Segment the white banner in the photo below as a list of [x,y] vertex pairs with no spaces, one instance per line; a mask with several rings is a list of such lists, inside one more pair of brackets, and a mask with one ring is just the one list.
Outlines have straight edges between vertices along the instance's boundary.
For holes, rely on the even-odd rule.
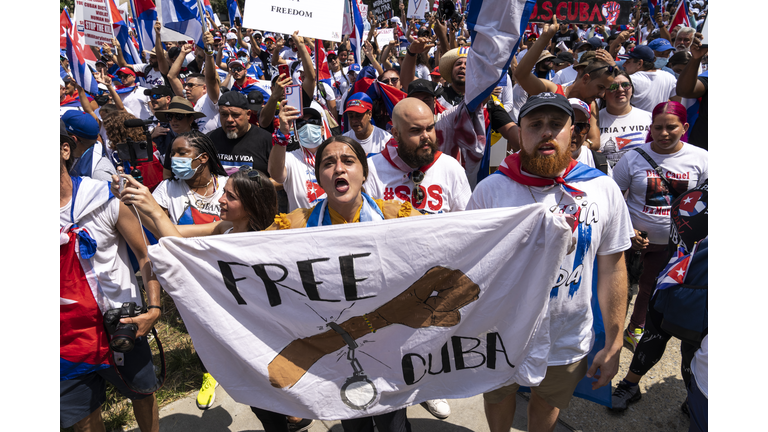
[[288,34],[292,34],[298,29],[301,36],[339,42],[341,41],[344,9],[344,0],[303,0],[299,2],[269,2],[261,0],[247,0],[244,7],[242,27]]
[[376,41],[379,47],[385,47],[390,41],[394,40],[394,29],[390,28],[383,29],[377,30]]
[[111,43],[114,37],[110,7],[108,3],[103,0],[83,0],[82,3],[78,2],[75,7],[82,5],[82,13],[78,16],[82,19],[83,31],[86,45],[101,47],[105,43]]
[[471,211],[357,224],[191,238],[164,238],[149,250],[155,272],[164,289],[172,296],[205,367],[237,402],[299,417],[327,420],[372,416],[435,398],[462,398],[488,391],[511,381],[534,386],[544,377],[549,347],[548,297],[572,236],[563,218],[552,215],[542,203],[524,207]]
[[428,11],[429,5],[429,0],[410,0],[408,5],[407,18],[411,18],[424,19],[424,14]]

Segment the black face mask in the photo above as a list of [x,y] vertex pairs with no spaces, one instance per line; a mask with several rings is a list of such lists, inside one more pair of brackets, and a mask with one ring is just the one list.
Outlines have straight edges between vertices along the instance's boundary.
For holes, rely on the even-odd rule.
[[96,101],[99,106],[103,106],[109,102],[109,96],[107,95],[96,95],[98,96],[94,96],[94,100]]

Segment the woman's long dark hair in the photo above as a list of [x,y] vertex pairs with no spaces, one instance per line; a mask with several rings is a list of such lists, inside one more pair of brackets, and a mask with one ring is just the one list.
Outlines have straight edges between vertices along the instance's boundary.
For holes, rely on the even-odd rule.
[[[273,223],[278,210],[276,190],[268,176],[257,170],[252,169],[247,171],[243,170],[233,173],[228,179],[249,217],[249,231],[260,231],[265,229]],[[254,175],[254,172],[258,173],[258,176]]]
[[208,156],[208,167],[211,174],[212,175],[228,176],[222,165],[218,156],[218,153],[213,143],[209,137],[201,132],[195,129],[178,135],[176,139],[184,138],[189,145],[197,150],[199,154],[206,153]]

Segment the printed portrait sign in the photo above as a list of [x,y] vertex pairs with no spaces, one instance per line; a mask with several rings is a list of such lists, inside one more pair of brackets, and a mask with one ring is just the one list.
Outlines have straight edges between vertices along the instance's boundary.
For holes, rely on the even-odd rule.
[[287,34],[292,34],[298,30],[299,35],[319,39],[340,42],[342,37],[342,31],[344,8],[344,0],[315,0],[285,1],[280,2],[261,0],[247,0],[244,7],[242,27]]

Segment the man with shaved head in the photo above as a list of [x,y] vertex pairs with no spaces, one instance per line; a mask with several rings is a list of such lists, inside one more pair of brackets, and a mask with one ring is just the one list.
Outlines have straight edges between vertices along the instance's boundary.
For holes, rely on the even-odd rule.
[[438,150],[433,112],[423,101],[415,98],[405,98],[395,106],[392,117],[393,125],[391,132],[393,137],[382,152],[369,159],[369,175],[364,185],[366,191],[371,197],[386,200],[397,199],[409,202],[423,213],[438,213],[464,210],[471,195],[471,190],[464,171],[459,162]]

